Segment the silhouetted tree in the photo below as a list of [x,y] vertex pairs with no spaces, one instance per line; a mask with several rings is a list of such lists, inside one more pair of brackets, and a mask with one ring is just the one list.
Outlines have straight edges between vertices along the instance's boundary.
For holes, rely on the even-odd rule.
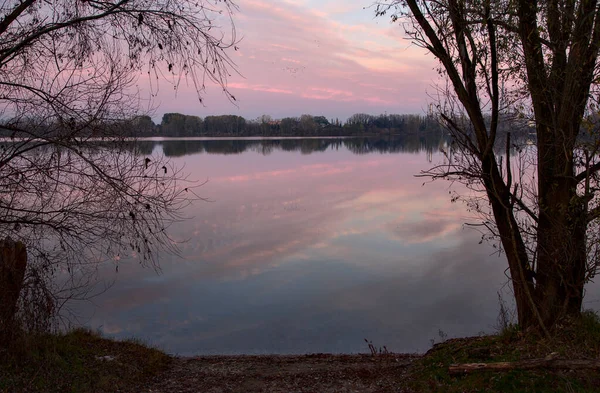
[[[173,244],[168,238],[165,228],[178,219],[182,207],[196,198],[185,182],[185,176],[161,156],[146,157],[131,153],[126,144],[90,145],[90,138],[109,136],[118,140],[125,136],[146,133],[152,126],[149,117],[137,117],[144,99],[136,94],[137,75],[146,74],[153,95],[157,92],[156,80],[163,75],[164,83],[173,81],[175,89],[183,79],[195,87],[200,101],[206,84],[210,81],[220,85],[230,99],[235,100],[226,90],[226,77],[233,68],[226,49],[234,49],[235,37],[214,26],[226,23],[234,5],[229,1],[179,0],[53,0],[47,1],[19,0],[1,2],[0,7],[0,116],[3,133],[13,138],[11,142],[4,142],[0,151],[0,238],[9,237],[26,245],[29,258],[26,284],[49,282],[48,277],[62,271],[71,273],[66,289],[80,286],[75,279],[104,260],[116,261],[122,256],[136,254],[142,263],[155,264],[158,249],[171,249]],[[49,292],[56,297],[56,288]]]
[[[583,146],[578,143],[586,115],[594,111],[600,41],[600,6],[595,0],[507,1],[448,0],[437,1],[404,0],[384,2],[378,6],[378,15],[391,11],[394,22],[400,18],[413,42],[431,52],[440,62],[440,70],[448,77],[448,88],[440,87],[439,94],[444,98],[437,106],[437,112],[454,137],[455,144],[448,154],[448,162],[429,171],[426,175],[461,181],[483,192],[487,200],[469,199],[470,207],[485,213],[490,206],[489,217],[484,223],[499,239],[507,258],[521,328],[536,327],[546,330],[568,316],[577,316],[581,309],[585,283],[596,271],[598,260],[598,222],[600,215],[597,192],[600,166],[597,133],[593,134],[593,143]],[[500,122],[515,113],[531,121],[537,141],[536,147],[519,148],[518,162],[511,160],[512,143],[509,133],[500,152],[498,146]]]
[[303,136],[304,135],[310,135],[315,134],[316,130],[317,130],[318,126],[314,119],[312,115],[306,114],[304,114],[300,116],[298,127]]
[[203,124],[202,119],[196,116],[185,115],[177,113],[167,113],[163,115],[159,130],[161,136],[172,137],[189,137],[200,136],[203,131]]
[[314,115],[313,120],[318,126],[322,128],[329,125],[330,124],[326,117],[324,116],[315,116]]
[[152,136],[156,131],[156,126],[149,115],[142,115],[136,117],[131,120],[131,128],[132,136],[137,137],[145,137]]

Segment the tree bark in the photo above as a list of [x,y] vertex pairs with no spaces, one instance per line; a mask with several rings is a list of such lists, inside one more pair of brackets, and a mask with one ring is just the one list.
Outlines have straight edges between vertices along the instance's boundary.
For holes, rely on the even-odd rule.
[[25,245],[20,242],[15,242],[9,239],[0,241],[0,344],[4,341],[10,339],[14,328],[14,320],[17,310],[18,300],[23,284],[27,263],[27,254]]
[[[555,175],[540,180],[551,184],[540,186],[544,188],[544,194],[540,193],[540,217],[538,225],[538,243],[537,247],[538,261],[536,281],[536,298],[545,324],[551,325],[566,315],[579,315],[583,298],[583,291],[587,259],[586,250],[586,207],[576,192],[576,185],[566,176]],[[551,172],[556,173],[555,166]]]
[[502,245],[507,258],[517,309],[518,324],[524,329],[539,322],[540,318],[538,314],[534,296],[534,285],[532,271],[525,245],[512,209],[510,203],[508,189],[495,165],[485,165],[484,159],[484,169],[489,166],[490,180],[484,179],[488,197],[491,204],[494,217]]
[[[406,4],[419,31],[413,34],[415,41],[427,49],[439,59],[454,89],[455,99],[459,101],[470,122],[468,130],[453,121],[452,114],[442,116],[465,151],[481,163],[475,175],[469,170],[450,170],[440,177],[470,176],[482,182],[489,200],[500,239],[507,258],[518,312],[518,323],[522,329],[539,327],[545,332],[564,316],[580,314],[587,267],[587,248],[588,202],[594,195],[578,195],[579,179],[574,158],[578,148],[577,140],[588,103],[600,46],[600,8],[597,0],[574,2],[545,2],[533,0],[516,0],[516,24],[509,30],[516,33],[515,43],[522,47],[521,71],[525,71],[528,94],[534,114],[537,140],[536,186],[529,190],[534,207],[525,210],[533,220],[528,228],[520,228],[518,218],[524,205],[515,205],[516,195],[511,195],[511,189],[524,186],[516,179],[512,181],[510,163],[506,167],[505,174],[494,153],[500,96],[497,52],[499,48],[493,23],[487,23],[487,36],[475,32],[472,16],[488,21],[498,17],[488,7],[483,16],[468,10],[462,2],[455,0],[440,3],[438,8],[429,8],[416,0],[407,0]],[[487,127],[481,98],[491,102],[491,123]],[[527,244],[529,231],[537,231],[535,239]],[[478,85],[478,80],[486,80],[485,88]],[[506,149],[506,161],[510,160],[510,150]],[[485,52],[476,42],[486,46]]]
[[[574,154],[588,98],[598,51],[598,18],[597,1],[579,2],[576,7],[560,10],[553,5],[548,7],[548,17],[544,26],[548,30],[553,56],[550,64],[544,59],[538,23],[543,23],[539,16],[538,1],[520,0],[518,6],[519,33],[526,61],[528,87],[535,115],[537,142],[537,189],[539,216],[537,227],[535,301],[545,326],[551,326],[566,315],[579,315],[581,308],[587,261],[586,249],[587,203],[577,192],[577,180],[575,174]],[[565,25],[561,20],[573,22]]]

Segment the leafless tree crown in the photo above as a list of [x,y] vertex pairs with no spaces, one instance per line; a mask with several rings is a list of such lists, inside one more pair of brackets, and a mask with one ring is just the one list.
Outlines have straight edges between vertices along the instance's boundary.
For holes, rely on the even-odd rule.
[[[227,77],[236,69],[228,53],[238,49],[232,15],[237,6],[229,0],[19,0],[2,0],[0,4],[0,133],[3,138],[0,144],[0,238],[8,237],[25,242],[29,255],[28,283],[37,285],[59,272],[71,273],[65,289],[79,288],[83,294],[90,276],[84,273],[103,261],[134,255],[143,263],[156,266],[156,252],[162,249],[176,250],[167,233],[168,226],[182,218],[181,209],[198,198],[194,192],[197,183],[188,181],[185,174],[160,155],[143,156],[124,136],[135,134],[136,117],[165,81],[176,89],[183,83],[194,86],[201,106],[206,86],[216,84],[234,102],[226,87]],[[141,94],[137,83],[143,83],[146,87]],[[39,297],[34,290],[24,293]],[[56,288],[46,292],[56,294]]]
[[447,162],[428,171],[422,175],[462,182],[477,193],[455,197],[467,200],[470,207],[483,216],[483,224],[499,242],[507,257],[521,327],[553,325],[565,316],[579,314],[582,304],[584,283],[597,272],[600,207],[598,197],[600,168],[598,128],[598,54],[600,47],[600,6],[597,1],[473,0],[391,0],[375,4],[377,15],[391,15],[393,22],[399,21],[415,44],[428,50],[439,62],[439,72],[447,77],[447,84],[438,88],[436,108],[440,120],[454,136],[454,143],[446,152]]

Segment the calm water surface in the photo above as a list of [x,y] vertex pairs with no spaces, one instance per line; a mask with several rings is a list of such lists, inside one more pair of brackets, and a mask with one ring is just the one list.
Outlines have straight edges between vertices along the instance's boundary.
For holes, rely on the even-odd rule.
[[[140,268],[134,263],[122,264],[117,275],[112,267],[101,272],[106,279],[117,279],[112,288],[80,311],[82,322],[108,336],[120,338],[138,337],[173,354],[347,353],[369,352],[364,339],[397,352],[425,351],[433,340],[440,341],[440,330],[449,337],[493,332],[498,312],[498,290],[510,299],[505,277],[506,261],[488,244],[479,244],[480,233],[462,226],[470,217],[463,205],[450,202],[448,182],[440,181],[422,186],[423,180],[413,176],[441,159],[437,153],[439,141],[427,144],[423,141],[340,139],[259,141],[254,140],[146,142],[144,149],[169,155],[196,179],[209,181],[198,192],[213,202],[197,202],[184,213],[194,218],[170,228],[173,238],[182,241],[182,258],[165,255],[161,261],[162,273]],[[600,292],[592,287],[585,300],[593,308]]]

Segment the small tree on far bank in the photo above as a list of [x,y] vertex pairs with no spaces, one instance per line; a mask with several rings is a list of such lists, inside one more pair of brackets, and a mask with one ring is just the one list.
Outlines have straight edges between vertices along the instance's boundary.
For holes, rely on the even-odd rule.
[[[194,87],[201,103],[206,85],[215,83],[233,100],[226,88],[227,77],[235,68],[227,53],[235,48],[236,39],[231,17],[235,4],[228,0],[116,0],[102,1],[80,0],[19,0],[0,3],[0,131],[4,138],[0,143],[0,239],[10,238],[27,246],[28,264],[22,296],[23,307],[35,303],[52,315],[58,308],[60,290],[72,297],[74,291],[85,294],[90,275],[105,261],[116,263],[123,257],[135,256],[144,264],[156,266],[158,250],[175,250],[167,232],[169,225],[179,220],[182,208],[197,198],[184,174],[163,157],[140,155],[125,137],[137,134],[130,128],[143,123],[137,120],[147,98],[138,92],[140,84],[144,84],[149,98],[158,93],[158,84],[170,83],[176,90],[182,81]],[[69,279],[52,280],[61,274]],[[98,142],[108,135],[111,142]]]
[[[393,0],[377,4],[377,15],[391,14],[393,21],[400,21],[415,44],[424,48],[439,60],[439,71],[447,77],[448,85],[439,89],[441,99],[437,107],[439,118],[453,134],[454,142],[446,164],[431,169],[425,175],[459,181],[483,192],[485,199],[469,199],[470,207],[480,212],[489,212],[489,219],[484,222],[499,239],[507,258],[521,328],[538,328],[547,331],[566,317],[580,315],[584,293],[584,284],[595,274],[598,260],[598,224],[600,210],[597,197],[600,163],[597,155],[600,142],[596,131],[583,135],[593,128],[591,115],[596,112],[598,57],[600,42],[600,8],[597,1],[533,0],[497,1],[475,0]],[[530,119],[537,144],[512,157],[514,146],[509,132],[501,141],[499,129],[502,119],[515,115]]]

